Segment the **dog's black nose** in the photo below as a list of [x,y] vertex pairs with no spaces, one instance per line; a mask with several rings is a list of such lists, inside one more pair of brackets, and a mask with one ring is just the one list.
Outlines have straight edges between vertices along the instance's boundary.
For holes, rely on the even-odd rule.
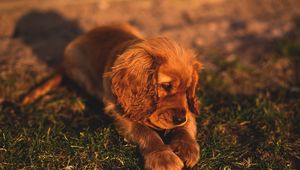
[[174,116],[173,118],[173,122],[176,126],[177,125],[184,123],[186,120],[185,114],[184,116]]
[[184,123],[186,120],[186,109],[182,108],[176,108],[178,109],[174,109],[173,111],[174,115],[173,118],[173,122],[176,126],[177,125]]

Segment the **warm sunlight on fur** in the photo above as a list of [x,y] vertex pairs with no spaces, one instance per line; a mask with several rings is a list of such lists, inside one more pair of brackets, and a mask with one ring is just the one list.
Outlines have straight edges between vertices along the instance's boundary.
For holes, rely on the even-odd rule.
[[[66,48],[64,54],[64,59],[62,67],[55,76],[38,88],[29,93],[23,100],[23,104],[28,104],[58,85],[62,81],[62,77],[65,76],[77,83],[83,89],[89,94],[96,97],[104,102],[106,113],[114,119],[115,125],[120,134],[124,136],[128,140],[138,145],[144,158],[145,164],[145,169],[182,169],[184,164],[187,167],[193,167],[199,159],[199,146],[196,140],[196,124],[195,117],[199,114],[198,100],[195,93],[198,82],[198,75],[201,65],[196,59],[194,54],[190,50],[186,50],[175,42],[167,38],[163,37],[143,39],[141,35],[136,29],[129,25],[125,24],[120,25],[106,26],[96,28],[80,36],[71,42]],[[170,141],[166,144],[163,138],[160,137],[158,131],[163,131],[166,130],[171,130],[169,137]]]

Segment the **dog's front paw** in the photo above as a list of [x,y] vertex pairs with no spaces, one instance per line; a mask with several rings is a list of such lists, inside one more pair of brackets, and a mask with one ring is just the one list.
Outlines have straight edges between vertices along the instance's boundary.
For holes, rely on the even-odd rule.
[[200,151],[199,144],[195,141],[189,141],[177,140],[179,141],[174,141],[171,143],[171,147],[175,154],[177,154],[185,164],[186,166],[186,167],[190,168],[192,167],[198,162],[199,158]]
[[154,151],[149,153],[144,156],[145,162],[145,169],[150,170],[180,170],[182,169],[184,164],[183,163],[179,157],[170,149],[166,149],[168,150],[156,151]]

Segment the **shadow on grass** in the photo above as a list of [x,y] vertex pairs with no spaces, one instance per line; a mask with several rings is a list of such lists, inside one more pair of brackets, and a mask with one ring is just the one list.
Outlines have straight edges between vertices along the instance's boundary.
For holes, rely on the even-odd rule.
[[[25,44],[30,46],[39,59],[47,64],[48,66],[56,68],[60,65],[61,61],[62,61],[64,49],[68,43],[83,32],[79,25],[77,21],[69,20],[63,17],[62,15],[55,11],[44,11],[32,10],[23,16],[17,21],[15,30],[12,38],[18,38],[22,40]],[[90,96],[81,91],[77,86],[71,84],[75,83],[65,79],[63,86],[65,86],[71,90],[78,91],[86,100],[85,100],[87,107],[85,113],[98,112],[102,112],[102,108],[103,106],[101,102]]]
[[17,21],[13,36],[13,38],[19,38],[26,44],[31,47],[33,51],[41,61],[45,62],[48,66],[57,67],[60,63],[62,59],[64,49],[67,44],[77,36],[83,32],[79,25],[76,21],[69,20],[63,17],[62,15],[55,11],[42,11],[34,10],[29,12],[23,16]]

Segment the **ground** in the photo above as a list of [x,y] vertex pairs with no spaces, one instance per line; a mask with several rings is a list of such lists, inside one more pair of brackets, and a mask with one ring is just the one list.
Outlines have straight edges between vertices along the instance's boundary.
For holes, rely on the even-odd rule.
[[32,87],[51,74],[59,66],[65,45],[78,35],[100,25],[128,22],[138,28],[146,37],[166,36],[195,51],[204,68],[200,74],[198,95],[201,101],[201,113],[197,120],[198,124],[198,141],[201,147],[201,157],[195,169],[300,169],[300,71],[300,1],[294,0],[277,1],[269,0],[184,0],[163,1],[97,0],[51,0],[42,1],[34,0],[1,0],[0,6],[0,169],[142,169],[143,161],[137,147],[128,143],[118,135],[111,123],[100,116],[101,107],[67,85],[62,85],[33,104],[25,107],[19,106],[19,98]]

